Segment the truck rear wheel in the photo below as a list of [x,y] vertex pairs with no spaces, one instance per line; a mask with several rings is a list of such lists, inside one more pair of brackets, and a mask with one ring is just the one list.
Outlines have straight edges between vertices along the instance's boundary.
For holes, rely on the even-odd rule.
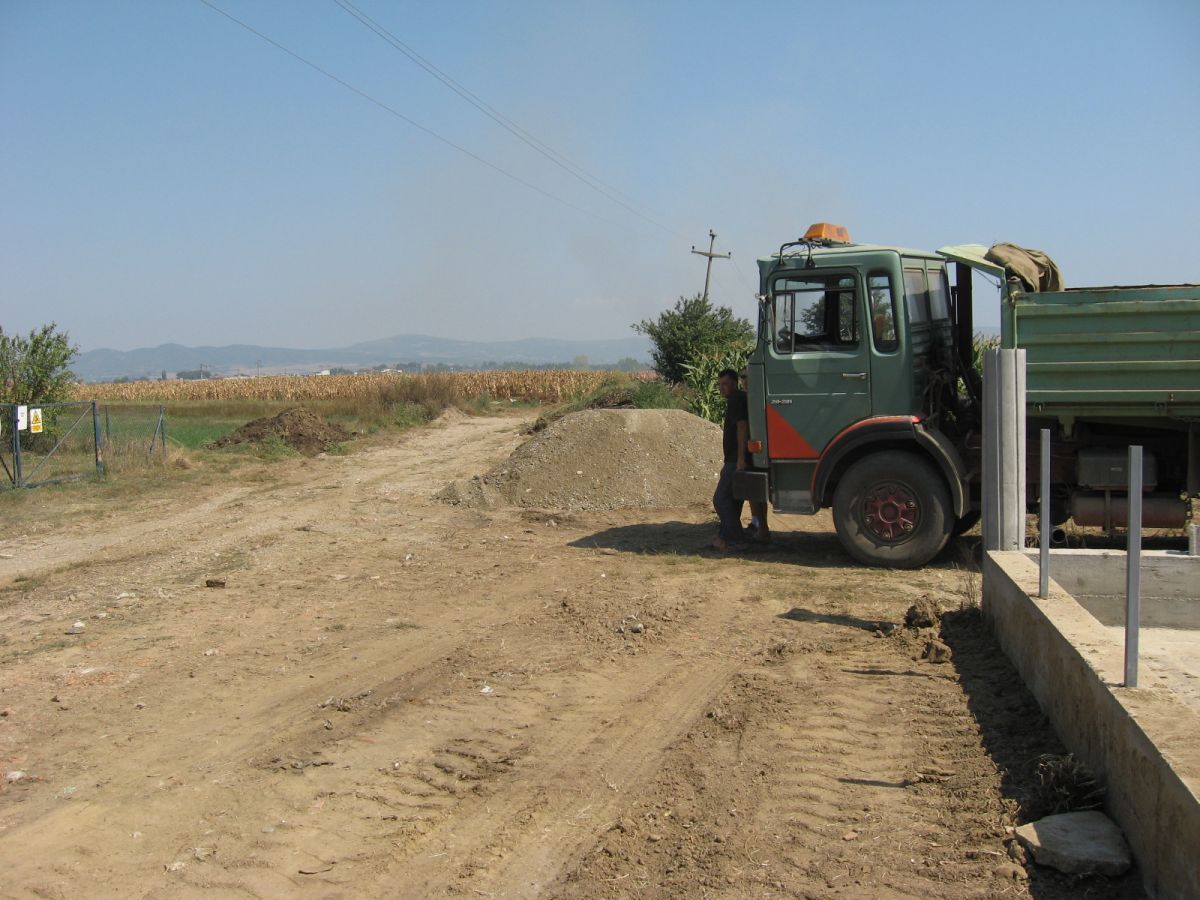
[[833,516],[839,539],[851,556],[866,565],[905,568],[919,568],[933,558],[947,543],[955,523],[948,489],[940,473],[921,457],[901,451],[887,451],[861,458],[847,470],[838,483],[833,500]]

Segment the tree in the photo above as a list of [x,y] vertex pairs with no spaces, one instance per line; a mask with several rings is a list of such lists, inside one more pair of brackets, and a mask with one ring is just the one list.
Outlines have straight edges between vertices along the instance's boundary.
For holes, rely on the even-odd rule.
[[704,357],[725,353],[732,347],[745,348],[753,344],[754,332],[749,320],[735,317],[729,307],[715,307],[706,298],[697,295],[690,297],[680,297],[673,309],[662,312],[656,320],[647,319],[632,326],[634,331],[648,336],[653,344],[651,352],[654,368],[663,379],[672,383],[680,383],[685,380],[689,367]]
[[6,334],[0,326],[0,401],[23,404],[60,402],[69,399],[71,386],[75,381],[75,375],[69,368],[71,361],[78,352],[78,347],[72,345],[66,332],[59,331],[55,322],[30,331],[28,337]]
[[616,362],[613,367],[616,371],[630,373],[635,373],[641,371],[645,368],[644,364],[640,361],[632,357],[623,357]]

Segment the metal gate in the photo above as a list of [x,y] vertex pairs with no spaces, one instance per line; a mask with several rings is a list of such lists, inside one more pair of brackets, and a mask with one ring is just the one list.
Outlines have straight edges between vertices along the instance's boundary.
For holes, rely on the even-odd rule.
[[0,489],[31,487],[80,479],[92,474],[104,474],[97,407],[95,401],[20,405],[16,404],[0,404]]

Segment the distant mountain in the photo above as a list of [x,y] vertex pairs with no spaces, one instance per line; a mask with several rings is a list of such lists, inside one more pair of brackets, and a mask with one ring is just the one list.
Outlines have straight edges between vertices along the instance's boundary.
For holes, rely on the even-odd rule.
[[488,363],[525,363],[534,365],[569,363],[579,357],[586,357],[591,365],[610,364],[628,356],[643,362],[649,359],[649,343],[643,336],[602,340],[576,340],[533,338],[511,341],[483,342],[415,335],[399,335],[338,348],[322,349],[298,349],[243,345],[187,347],[176,343],[125,351],[100,349],[83,352],[73,361],[72,370],[85,382],[105,381],[121,377],[159,378],[162,372],[172,373],[203,368],[216,375],[317,371],[334,367],[363,368],[400,362],[476,366]]

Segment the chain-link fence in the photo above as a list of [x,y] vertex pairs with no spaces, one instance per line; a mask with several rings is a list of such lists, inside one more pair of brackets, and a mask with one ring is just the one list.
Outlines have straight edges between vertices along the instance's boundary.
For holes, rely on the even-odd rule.
[[77,479],[104,472],[97,405],[91,401],[80,402],[33,404],[0,404],[0,488],[32,487]]
[[117,473],[164,463],[168,459],[166,410],[164,406],[136,404],[108,404],[98,407],[98,419],[104,463],[107,469]]
[[99,405],[93,401],[23,405],[0,403],[0,490],[44,485],[114,472],[126,472],[165,463],[168,459],[166,410],[163,406],[135,405]]

